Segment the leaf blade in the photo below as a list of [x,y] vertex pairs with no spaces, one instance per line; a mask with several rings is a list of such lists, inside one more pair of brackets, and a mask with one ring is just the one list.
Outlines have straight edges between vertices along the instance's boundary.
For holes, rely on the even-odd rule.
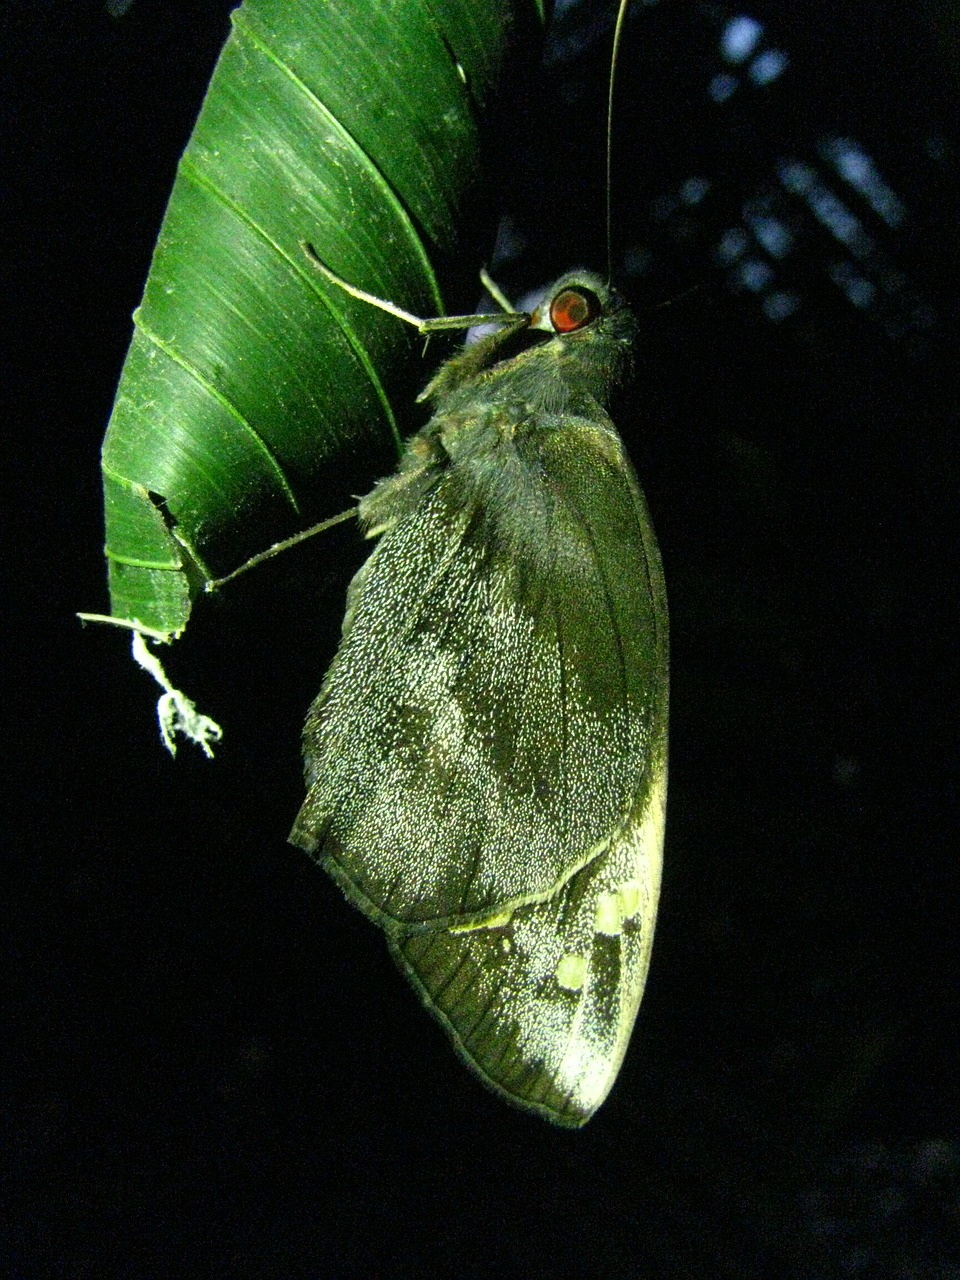
[[[319,496],[332,463],[370,472],[364,461],[394,453],[399,433],[387,385],[416,349],[412,334],[368,306],[330,290],[304,260],[298,241],[309,238],[342,275],[428,315],[442,309],[429,257],[452,248],[462,203],[478,167],[477,101],[487,101],[503,63],[510,5],[496,0],[486,5],[389,3],[362,9],[354,4],[249,0],[239,9],[177,178],[158,244],[103,449],[112,613],[171,634],[184,630],[198,582],[186,580],[191,565],[210,576],[222,575],[269,543],[330,512],[333,503]],[[462,79],[456,59],[475,59]]]

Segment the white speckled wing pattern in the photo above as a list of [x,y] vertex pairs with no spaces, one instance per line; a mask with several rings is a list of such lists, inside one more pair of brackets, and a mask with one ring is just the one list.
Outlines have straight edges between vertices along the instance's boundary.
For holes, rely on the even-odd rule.
[[615,295],[594,277],[570,276],[554,285],[556,298],[572,284],[603,308],[589,325],[507,358],[492,339],[487,367],[474,354],[444,366],[438,412],[411,443],[399,469],[360,504],[379,542],[351,586],[342,642],[304,726],[307,794],[290,838],[318,859],[354,903],[383,929],[398,963],[480,1077],[504,1096],[565,1126],[582,1126],[606,1096],[622,1061],[646,980],[660,884],[665,799],[668,680],[666,599],[659,554],[643,496],[603,402],[632,343],[635,322]]
[[[646,509],[625,457],[609,463],[610,438],[595,427],[566,423],[539,430],[517,468],[532,508],[522,538],[503,534],[483,485],[471,488],[456,469],[447,471],[411,514],[386,531],[352,587],[348,626],[306,728],[309,792],[294,833],[298,843],[316,853],[359,906],[379,922],[427,925],[482,916],[495,909],[545,897],[604,846],[641,794],[665,698],[662,575]],[[518,451],[512,443],[501,446],[498,467],[506,469]]]
[[660,887],[666,782],[665,762],[644,805],[598,857],[543,903],[525,906],[483,925],[406,934],[387,931],[392,951],[427,1004],[444,1025],[462,1056],[498,1094],[567,1127],[583,1125],[606,1097],[619,1071],[641,1000],[648,970]]

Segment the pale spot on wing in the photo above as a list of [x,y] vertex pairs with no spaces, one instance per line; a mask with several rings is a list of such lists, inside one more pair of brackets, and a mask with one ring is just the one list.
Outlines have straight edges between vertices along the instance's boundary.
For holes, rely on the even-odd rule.
[[576,992],[582,989],[587,973],[587,960],[584,956],[573,953],[567,953],[561,957],[555,972],[558,985],[567,990]]
[[615,937],[620,934],[622,925],[621,907],[619,895],[616,891],[601,893],[598,898],[595,913],[595,927],[597,932],[606,936]]
[[624,921],[631,919],[636,915],[641,905],[644,888],[643,882],[635,881],[625,881],[619,889],[622,916]]
[[627,880],[612,891],[600,894],[597,901],[595,924],[597,932],[612,937],[618,936],[626,922],[635,917],[641,906],[644,898],[645,884],[636,880]]

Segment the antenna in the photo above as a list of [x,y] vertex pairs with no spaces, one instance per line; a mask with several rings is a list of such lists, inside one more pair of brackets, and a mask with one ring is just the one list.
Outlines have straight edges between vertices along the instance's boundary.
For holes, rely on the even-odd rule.
[[613,271],[612,260],[613,255],[612,242],[612,141],[615,75],[616,69],[629,0],[620,0],[617,15],[612,46],[608,89],[606,155],[606,233],[607,255],[607,283],[611,284]]

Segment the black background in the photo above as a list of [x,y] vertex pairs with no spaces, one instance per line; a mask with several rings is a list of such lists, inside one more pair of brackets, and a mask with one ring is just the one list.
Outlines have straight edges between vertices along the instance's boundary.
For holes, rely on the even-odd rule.
[[[229,5],[139,0],[119,18],[95,3],[33,3],[4,10],[6,135],[17,142],[2,179],[18,219],[3,248],[16,404],[6,423],[9,724],[6,734],[12,917],[4,976],[13,1092],[2,1121],[8,1224],[0,1269],[9,1276],[412,1276],[416,1275],[956,1277],[960,1146],[956,1114],[955,581],[957,282],[956,98],[960,31],[947,6],[872,6],[867,16],[821,4],[756,6],[764,48],[788,52],[787,71],[762,89],[719,52],[732,7],[637,3],[623,56],[614,182],[616,255],[645,323],[637,388],[621,419],[660,533],[671,601],[674,654],[671,783],[664,894],[650,983],[629,1055],[611,1099],[580,1134],[562,1133],[506,1107],[470,1079],[392,966],[379,936],[285,837],[300,801],[299,724],[334,649],[345,585],[363,552],[351,528],[252,575],[196,621],[171,666],[228,733],[213,764],[186,748],[171,762],[155,739],[151,689],[117,632],[78,627],[73,609],[105,609],[98,450],[173,174],[227,28]],[[580,259],[602,269],[602,101],[609,34],[608,5],[589,5],[561,19],[547,70],[510,106],[508,184],[485,193],[488,204],[514,209],[502,276],[510,289],[545,280]],[[796,244],[762,291],[750,291],[716,249],[752,200],[784,200],[775,173],[784,156],[811,163],[871,232],[887,275],[870,305],[854,307],[829,272],[849,258],[824,224],[795,200]],[[817,158],[819,141],[854,137],[905,207],[900,225],[888,227]],[[763,310],[773,288],[796,299],[794,314],[775,324]],[[707,85],[723,69],[740,77],[727,103],[711,100]],[[690,176],[710,181],[702,202],[677,196]]]

